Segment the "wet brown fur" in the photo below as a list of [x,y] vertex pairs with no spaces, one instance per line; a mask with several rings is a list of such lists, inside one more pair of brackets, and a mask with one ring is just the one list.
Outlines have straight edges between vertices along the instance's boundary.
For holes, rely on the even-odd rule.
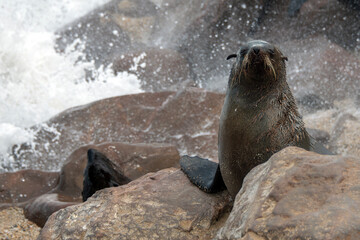
[[[225,183],[231,195],[235,196],[240,189],[244,178],[249,171],[256,166],[268,160],[270,156],[287,146],[298,146],[310,150],[310,139],[298,110],[293,96],[286,81],[285,61],[287,58],[274,46],[265,42],[252,41],[239,50],[236,61],[233,65],[229,79],[228,88],[220,120],[219,137],[219,160],[221,173]],[[259,48],[259,53],[255,54],[253,48]]]

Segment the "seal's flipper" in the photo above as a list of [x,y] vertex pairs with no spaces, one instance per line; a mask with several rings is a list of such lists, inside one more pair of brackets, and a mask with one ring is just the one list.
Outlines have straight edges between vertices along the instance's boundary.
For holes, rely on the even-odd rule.
[[309,150],[314,152],[317,153],[325,155],[336,155],[333,153],[320,143],[315,140],[312,136],[308,136],[310,137],[310,148]]
[[87,165],[84,172],[83,189],[82,193],[83,201],[86,201],[90,197],[97,191],[104,188],[113,187],[129,183],[131,180],[116,170],[114,165],[105,155],[94,149],[89,149],[87,155],[88,153],[88,160]]
[[209,193],[213,193],[221,191],[227,189],[223,181],[220,170],[219,164],[199,157],[191,157],[186,155],[181,157],[180,162],[181,169],[188,177],[191,182],[202,190]]

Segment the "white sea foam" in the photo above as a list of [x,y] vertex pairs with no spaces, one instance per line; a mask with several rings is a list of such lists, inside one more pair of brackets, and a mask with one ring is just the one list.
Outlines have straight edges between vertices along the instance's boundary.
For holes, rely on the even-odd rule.
[[[36,0],[38,1],[16,0],[8,1],[0,0],[0,91],[0,156],[7,156],[12,145],[18,143],[31,140],[32,133],[25,128],[45,121],[54,115],[68,108],[108,97],[140,92],[140,84],[136,76],[123,73],[115,77],[110,68],[100,68],[94,81],[86,82],[84,68],[91,68],[93,63],[79,63],[74,67],[74,63],[80,53],[69,51],[63,55],[59,55],[54,49],[55,31],[64,25],[85,14],[92,9],[109,1],[107,0],[74,0]],[[12,161],[6,157],[4,161]]]

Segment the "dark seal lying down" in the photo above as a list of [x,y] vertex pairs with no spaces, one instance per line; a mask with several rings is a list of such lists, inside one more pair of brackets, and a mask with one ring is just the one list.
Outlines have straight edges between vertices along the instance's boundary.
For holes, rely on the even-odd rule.
[[288,146],[297,146],[307,150],[323,154],[333,154],[312,138],[306,130],[301,116],[298,111],[295,100],[286,81],[285,58],[279,49],[267,42],[259,40],[249,42],[240,48],[237,54],[232,54],[228,58],[236,58],[230,73],[226,95],[220,119],[218,142],[218,150],[219,164],[197,157],[183,156],[180,161],[181,168],[193,183],[206,192],[218,192],[226,187],[234,198],[242,186],[244,178],[251,169],[260,164],[265,162],[275,153]]

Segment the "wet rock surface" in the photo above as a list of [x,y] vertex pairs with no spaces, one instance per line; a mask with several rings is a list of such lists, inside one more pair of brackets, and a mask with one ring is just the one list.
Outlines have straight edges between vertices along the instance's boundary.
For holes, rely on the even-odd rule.
[[197,155],[217,159],[217,137],[218,119],[221,109],[224,95],[193,88],[185,91],[177,92],[146,93],[116,97],[102,100],[67,110],[52,118],[37,131],[34,150],[30,149],[21,149],[13,155],[26,167],[49,169],[60,168],[70,154],[82,145],[109,142],[152,143],[165,143],[174,145],[182,153]]
[[87,152],[90,148],[98,150],[107,156],[114,165],[117,171],[122,173],[127,177],[131,179],[135,179],[149,172],[155,172],[165,168],[174,167],[178,167],[179,157],[177,149],[173,146],[162,144],[138,144],[116,143],[103,143],[105,144],[83,146],[72,153],[62,167],[58,184],[50,191],[34,199],[27,202],[24,206],[24,212],[26,217],[38,225],[42,227],[50,215],[60,209],[83,202],[82,201],[83,179],[83,175],[87,162]]
[[332,138],[329,144],[330,148],[335,150],[337,152],[341,153],[355,156],[360,157],[360,123],[359,116],[357,117],[351,114],[345,114],[338,117],[338,119],[335,124],[334,128],[332,132]]
[[296,40],[283,43],[284,53],[289,57],[288,70],[288,82],[293,88],[295,96],[303,98],[303,95],[317,96],[318,99],[310,99],[307,101],[313,104],[312,109],[317,110],[331,107],[331,103],[335,100],[340,100],[346,98],[354,98],[360,94],[360,86],[356,83],[360,82],[360,60],[351,52],[347,51],[339,45],[332,43],[324,37],[315,37],[305,40]]
[[59,176],[59,172],[45,172],[37,170],[23,170],[16,172],[9,172],[0,174],[0,209],[6,206],[10,206],[13,204],[21,203],[45,193],[54,188],[58,184]]
[[124,186],[105,189],[98,192],[85,203],[60,210],[51,216],[41,232],[39,239],[49,239],[70,237],[75,239],[92,237],[105,239],[127,238],[131,239],[135,238],[158,239],[166,238],[177,239],[208,239],[214,236],[221,223],[223,215],[228,211],[230,198],[227,191],[210,195],[203,192],[191,184],[183,173],[179,170],[172,168],[146,175]]
[[[48,170],[60,168],[71,152],[82,146],[90,143],[117,142],[144,143],[160,143],[173,144],[181,154],[197,155],[217,161],[217,134],[219,117],[223,102],[224,95],[195,88],[191,88],[184,91],[176,92],[147,93],[109,98],[67,110],[54,117],[44,124],[33,127],[38,129],[35,140],[35,149],[26,149],[27,144],[23,144],[14,154],[14,158],[24,167],[38,168]],[[329,123],[336,120],[336,115],[329,115],[324,121],[318,122],[320,115],[316,113],[305,115],[307,128],[319,129],[329,133],[331,138],[333,133],[338,128]],[[334,146],[333,151],[340,153],[345,151],[337,151]],[[341,113],[342,110],[327,110],[337,112]],[[354,148],[356,148],[357,141],[355,136]],[[341,145],[336,144],[336,149]],[[356,108],[352,111],[356,112]]]
[[352,157],[318,155],[295,147],[289,147],[270,157],[269,161],[254,168],[246,177],[243,187],[236,197],[232,211],[224,226],[219,232],[216,239],[356,239],[360,237],[359,232],[360,222],[358,205],[360,201],[359,193],[360,185],[360,159]]
[[142,51],[135,52],[120,56],[120,57],[114,60],[113,67],[115,74],[119,72],[128,72],[136,75],[140,79],[141,88],[146,91],[155,92],[170,90],[178,90],[183,89],[187,86],[190,86],[195,84],[190,75],[189,65],[184,57],[176,51],[167,49],[153,48]]
[[147,52],[147,48],[159,47],[169,49],[177,50],[179,45],[184,39],[184,35],[188,28],[192,27],[195,22],[200,21],[205,22],[204,18],[215,15],[219,17],[226,8],[227,4],[223,0],[199,1],[186,0],[181,2],[172,0],[158,1],[138,1],[116,0],[110,2],[68,25],[59,30],[56,49],[60,52],[79,50],[84,53],[84,59],[88,61],[95,61],[95,67],[110,65],[114,59],[118,59],[123,54],[136,53],[140,49]]
[[[315,76],[303,72],[298,78],[302,81],[310,81],[322,90],[326,90],[331,98],[352,94],[359,91],[356,83],[360,66],[356,58],[351,54],[359,50],[360,28],[359,24],[360,18],[359,9],[348,1],[331,0],[327,1],[310,0],[306,1],[292,1],[288,0],[274,1],[238,1],[234,0],[226,1],[222,0],[198,1],[187,0],[181,2],[172,0],[156,1],[139,1],[115,0],[92,12],[80,19],[59,30],[58,48],[62,51],[74,41],[78,39],[84,43],[74,44],[82,51],[99,65],[108,65],[123,55],[130,55],[141,51],[145,52],[152,48],[162,48],[177,52],[186,59],[192,79],[198,85],[208,89],[224,91],[231,63],[224,61],[229,54],[237,52],[241,44],[251,39],[264,39],[284,49],[286,54],[295,53],[296,57],[289,67],[289,71],[296,71],[304,65],[310,70],[315,62]],[[311,90],[312,86],[289,81],[295,92],[302,90]],[[147,81],[147,86],[143,86],[146,91],[158,90],[157,81],[153,81],[154,87]],[[143,69],[139,69],[137,75],[143,75]],[[336,82],[333,87],[329,85],[335,78]],[[341,86],[339,81],[346,85]],[[311,50],[316,50],[313,55]]]
[[[352,101],[347,100],[343,102],[338,102],[333,109],[325,110],[310,114],[304,116],[305,125],[310,128],[318,129],[325,134],[324,138],[328,132],[330,137],[326,137],[327,140],[323,142],[328,149],[337,154],[346,155],[352,155],[356,157],[360,156],[360,136],[359,132],[360,120],[360,116],[357,108]],[[349,107],[345,110],[338,107],[339,106],[345,105]],[[318,140],[324,137],[318,135]]]

